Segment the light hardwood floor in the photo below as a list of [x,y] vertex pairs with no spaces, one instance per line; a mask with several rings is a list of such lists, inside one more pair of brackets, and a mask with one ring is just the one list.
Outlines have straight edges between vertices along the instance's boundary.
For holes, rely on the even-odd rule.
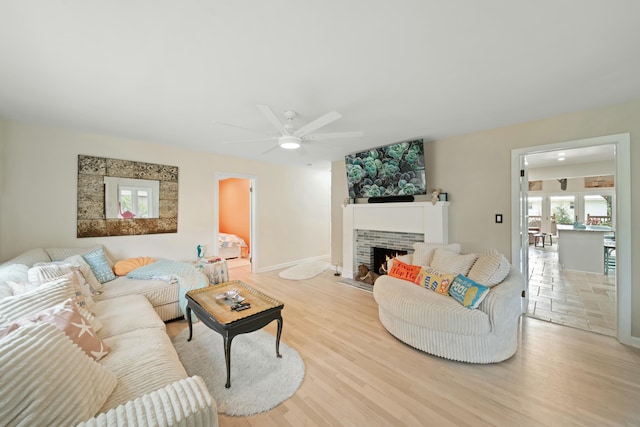
[[[373,294],[337,283],[339,279],[330,270],[308,281],[290,281],[279,278],[277,271],[253,275],[246,267],[230,270],[231,279],[239,279],[284,302],[282,341],[295,348],[302,356],[306,369],[304,381],[294,396],[268,412],[248,417],[219,416],[220,426],[569,426],[640,426],[640,350],[622,345],[613,338],[526,317],[522,317],[519,350],[512,358],[499,364],[477,365],[454,362],[432,356],[407,346],[393,337],[380,325]],[[168,333],[173,336],[187,326],[184,320],[168,323]],[[275,335],[275,323],[265,329]]]

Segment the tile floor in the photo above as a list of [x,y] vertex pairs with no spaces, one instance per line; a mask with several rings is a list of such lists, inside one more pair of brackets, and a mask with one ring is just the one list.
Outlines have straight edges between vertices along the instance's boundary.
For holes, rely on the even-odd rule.
[[529,304],[527,314],[532,317],[602,334],[612,336],[616,335],[616,303],[615,270],[611,271],[606,275],[575,271],[563,270],[559,267],[556,239],[554,244],[543,248],[529,245]]

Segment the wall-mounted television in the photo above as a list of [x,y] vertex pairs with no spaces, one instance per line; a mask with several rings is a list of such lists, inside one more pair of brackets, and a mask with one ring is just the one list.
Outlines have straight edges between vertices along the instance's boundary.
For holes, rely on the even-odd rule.
[[424,155],[424,144],[422,138],[393,144],[347,155],[345,158],[349,198],[360,198],[422,195],[426,194],[425,160]]

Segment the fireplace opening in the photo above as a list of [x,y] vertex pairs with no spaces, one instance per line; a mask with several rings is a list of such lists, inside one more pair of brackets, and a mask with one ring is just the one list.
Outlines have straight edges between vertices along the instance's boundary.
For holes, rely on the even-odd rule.
[[400,250],[388,248],[377,247],[373,247],[373,266],[372,270],[377,273],[382,275],[388,273],[387,264],[388,260],[398,256],[405,255],[408,253],[406,250]]

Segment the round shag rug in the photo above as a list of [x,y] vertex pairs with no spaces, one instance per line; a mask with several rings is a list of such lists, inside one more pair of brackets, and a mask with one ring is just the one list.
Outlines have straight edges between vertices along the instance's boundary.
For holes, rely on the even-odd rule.
[[275,337],[262,329],[251,333],[238,335],[233,339],[231,347],[231,388],[225,388],[226,376],[226,369],[222,336],[200,322],[193,326],[193,339],[187,342],[189,332],[187,328],[171,340],[188,374],[202,377],[217,405],[219,413],[237,416],[246,416],[267,411],[291,397],[303,382],[305,366],[298,352],[281,341],[280,346],[281,359],[276,357]]
[[318,275],[326,270],[331,266],[328,262],[320,261],[307,261],[309,262],[304,262],[282,271],[279,274],[280,277],[285,279],[292,280],[303,280],[312,278]]

